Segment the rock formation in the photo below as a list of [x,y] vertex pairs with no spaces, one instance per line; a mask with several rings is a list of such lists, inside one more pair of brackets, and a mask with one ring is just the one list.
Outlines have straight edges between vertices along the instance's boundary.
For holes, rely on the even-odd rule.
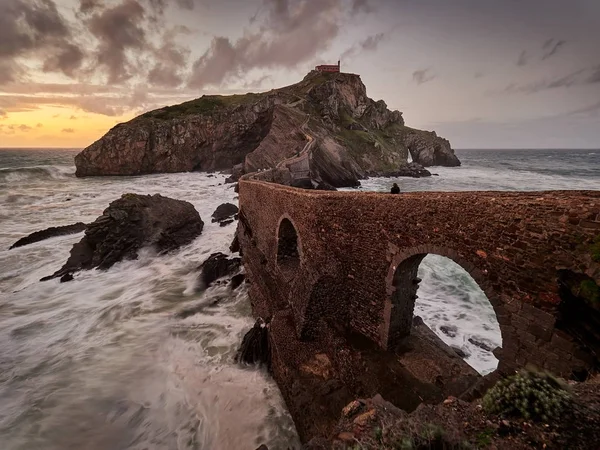
[[439,165],[455,166],[460,164],[448,142],[433,133],[406,127],[401,112],[389,110],[383,100],[375,101],[367,97],[366,89],[358,75],[339,73],[326,74],[313,71],[297,84],[263,93],[227,96],[206,96],[178,105],[149,112],[126,123],[117,125],[103,137],[76,156],[77,176],[124,175],[187,171],[234,170],[230,181],[234,181],[242,174],[279,166],[289,169],[295,176],[312,178],[316,183],[325,182],[333,186],[354,186],[370,172],[396,172],[406,165],[409,152],[415,162],[424,166]]
[[120,199],[113,201],[100,217],[87,226],[84,236],[81,241],[73,246],[70,256],[62,268],[50,276],[43,278],[43,280],[64,276],[80,270],[86,270],[94,268],[107,269],[121,260],[137,258],[139,249],[145,246],[153,247],[160,253],[173,250],[194,240],[202,231],[204,225],[198,213],[191,203],[164,197],[158,194],[151,195],[124,194]]
[[229,259],[225,254],[219,253],[214,253],[209,256],[209,258],[202,263],[199,268],[201,271],[200,280],[204,288],[209,286],[217,279],[230,275],[239,269],[241,264],[241,258],[237,257]]
[[27,245],[53,237],[54,237],[78,233],[86,229],[86,223],[79,222],[74,224],[56,227],[52,227],[32,233],[27,236],[16,241],[9,249],[11,249]]

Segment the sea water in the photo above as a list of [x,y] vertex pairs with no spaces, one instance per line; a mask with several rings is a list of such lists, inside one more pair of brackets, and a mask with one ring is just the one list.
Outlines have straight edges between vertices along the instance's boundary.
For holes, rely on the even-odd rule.
[[[233,296],[227,288],[216,286],[200,292],[197,288],[198,265],[215,251],[227,253],[236,225],[221,227],[210,222],[210,215],[221,202],[235,202],[236,194],[221,174],[190,173],[77,179],[74,175],[73,150],[9,150],[0,150],[0,448],[4,450],[207,449],[253,449],[263,442],[274,448],[298,447],[294,427],[276,385],[263,370],[237,366],[232,359],[243,335],[254,323],[244,285]],[[114,200],[128,192],[163,195],[192,202],[206,224],[202,235],[189,245],[161,257],[144,250],[137,261],[120,262],[107,271],[80,271],[71,283],[37,281],[59,268],[67,259],[71,246],[82,238],[82,233],[53,238],[9,251],[7,247],[23,236],[46,227],[93,221]],[[420,179],[366,179],[361,189],[387,191],[395,180],[403,191],[600,189],[600,151],[458,151],[463,167],[432,169],[440,176]],[[438,335],[467,354],[467,361],[482,373],[490,372],[498,362],[484,347],[492,348],[502,343],[494,313],[485,296],[468,274],[445,258],[430,254],[420,266],[421,283],[416,311]],[[203,306],[198,314],[180,320],[175,313],[191,306]]]

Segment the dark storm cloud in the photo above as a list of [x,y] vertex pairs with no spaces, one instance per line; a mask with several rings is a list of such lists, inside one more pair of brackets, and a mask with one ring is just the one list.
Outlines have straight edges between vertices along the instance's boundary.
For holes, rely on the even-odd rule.
[[600,114],[600,102],[598,102],[591,105],[575,110],[570,112],[569,115],[586,115],[595,116],[599,114]]
[[543,61],[548,59],[552,57],[558,53],[561,47],[562,47],[566,44],[566,40],[558,40],[551,38],[546,40],[540,49],[535,51],[530,54],[525,50],[522,51],[519,56],[517,62],[517,66],[523,67],[533,60],[533,59]]
[[528,61],[527,54],[527,53],[524,49],[519,56],[518,60],[517,61],[517,66],[521,66],[521,67],[526,65]]
[[176,34],[188,34],[189,30],[183,27],[179,27],[165,33],[161,47],[154,51],[155,64],[148,74],[148,81],[153,85],[164,87],[176,87],[182,84],[184,80],[185,70],[187,66],[190,50],[182,46],[178,45],[175,41]]
[[417,83],[419,85],[421,85],[430,81],[431,81],[437,77],[437,75],[431,73],[431,69],[427,68],[429,69],[421,69],[413,72],[412,77],[413,81]]
[[556,41],[555,39],[549,39],[544,43],[543,48],[544,52],[541,59],[545,60],[555,55],[559,50],[562,46],[566,44],[566,40],[560,40]]
[[513,82],[503,90],[507,93],[517,93],[532,94],[551,89],[564,88],[569,88],[573,86],[578,86],[591,85],[600,83],[600,66],[592,68],[586,68],[571,72],[569,74],[553,78],[549,78],[529,83],[521,84]]
[[0,5],[0,68],[0,84],[13,81],[23,75],[24,69],[19,62],[18,58],[33,56],[42,59],[45,71],[56,71],[71,75],[80,67],[83,61],[83,54],[76,42],[68,23],[58,11],[55,3],[51,0],[1,0]]
[[353,0],[352,4],[351,13],[354,15],[358,14],[362,12],[369,13],[373,12],[374,8],[369,0]]
[[351,47],[343,53],[342,52],[341,59],[343,60],[352,58],[364,51],[372,52],[377,50],[379,45],[386,37],[386,33],[380,33],[370,36],[365,39],[357,44]]
[[84,14],[90,13],[91,12],[102,7],[103,7],[103,2],[100,0],[80,0],[80,4],[79,11]]
[[109,83],[118,83],[130,79],[133,75],[133,63],[127,53],[129,51],[142,51],[148,47],[144,26],[145,10],[137,0],[125,0],[113,7],[105,9],[92,15],[88,21],[89,30],[100,43],[96,52],[96,62],[98,67],[106,70]]
[[189,86],[195,88],[211,85],[218,85],[228,78],[238,76],[252,69],[281,68],[293,68],[316,57],[319,52],[327,49],[338,35],[343,14],[343,0],[302,1],[284,0],[265,0],[264,5],[267,11],[267,18],[258,31],[245,33],[243,37],[233,42],[229,38],[221,36],[214,38],[209,49],[198,59],[194,62],[192,75],[189,81]]

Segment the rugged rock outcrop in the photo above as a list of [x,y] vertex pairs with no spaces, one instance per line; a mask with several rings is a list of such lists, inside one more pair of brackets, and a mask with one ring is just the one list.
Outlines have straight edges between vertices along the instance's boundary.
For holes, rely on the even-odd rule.
[[225,254],[219,253],[214,253],[209,256],[209,258],[202,263],[199,268],[201,271],[200,280],[203,287],[208,287],[217,279],[230,275],[239,269],[241,264],[241,258],[237,257],[233,258],[228,258]]
[[166,252],[187,244],[201,234],[204,223],[191,203],[164,197],[158,194],[151,195],[124,194],[120,199],[113,201],[100,217],[87,226],[84,236],[81,241],[73,246],[70,256],[62,268],[50,276],[43,278],[41,281],[92,268],[107,269],[121,260],[137,258],[139,249],[145,246],[153,247],[160,253]]
[[27,236],[16,241],[9,249],[11,249],[27,245],[44,240],[49,238],[54,237],[78,233],[86,229],[86,224],[82,222],[79,222],[74,224],[56,227],[52,227],[32,233]]
[[414,161],[426,167],[433,166],[446,166],[453,167],[460,166],[461,163],[452,150],[449,141],[443,138],[437,136],[436,132],[431,132],[412,130],[405,135],[405,143],[409,150]]
[[232,219],[238,214],[239,210],[237,206],[233,204],[229,203],[223,203],[216,208],[212,215],[212,222],[217,222],[221,223]]
[[236,181],[242,174],[281,166],[286,167],[295,175],[309,173],[314,180],[336,186],[354,186],[370,171],[396,171],[406,164],[409,150],[414,161],[424,166],[460,164],[447,141],[433,133],[416,130],[405,126],[401,112],[389,110],[383,100],[375,101],[367,97],[366,89],[358,75],[339,73],[326,74],[312,71],[297,84],[263,93],[228,96],[205,96],[189,102],[149,112],[127,123],[117,125],[103,137],[76,156],[77,176],[126,175],[181,171],[234,169],[229,181]]

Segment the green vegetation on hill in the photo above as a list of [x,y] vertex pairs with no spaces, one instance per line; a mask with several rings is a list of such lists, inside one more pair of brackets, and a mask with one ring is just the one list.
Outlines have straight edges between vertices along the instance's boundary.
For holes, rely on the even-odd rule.
[[249,94],[237,94],[229,96],[213,95],[206,95],[194,100],[148,112],[142,115],[141,117],[163,120],[169,120],[189,115],[200,114],[211,114],[220,111],[224,109],[233,108],[240,105],[249,104],[259,101],[265,94],[247,93]]

